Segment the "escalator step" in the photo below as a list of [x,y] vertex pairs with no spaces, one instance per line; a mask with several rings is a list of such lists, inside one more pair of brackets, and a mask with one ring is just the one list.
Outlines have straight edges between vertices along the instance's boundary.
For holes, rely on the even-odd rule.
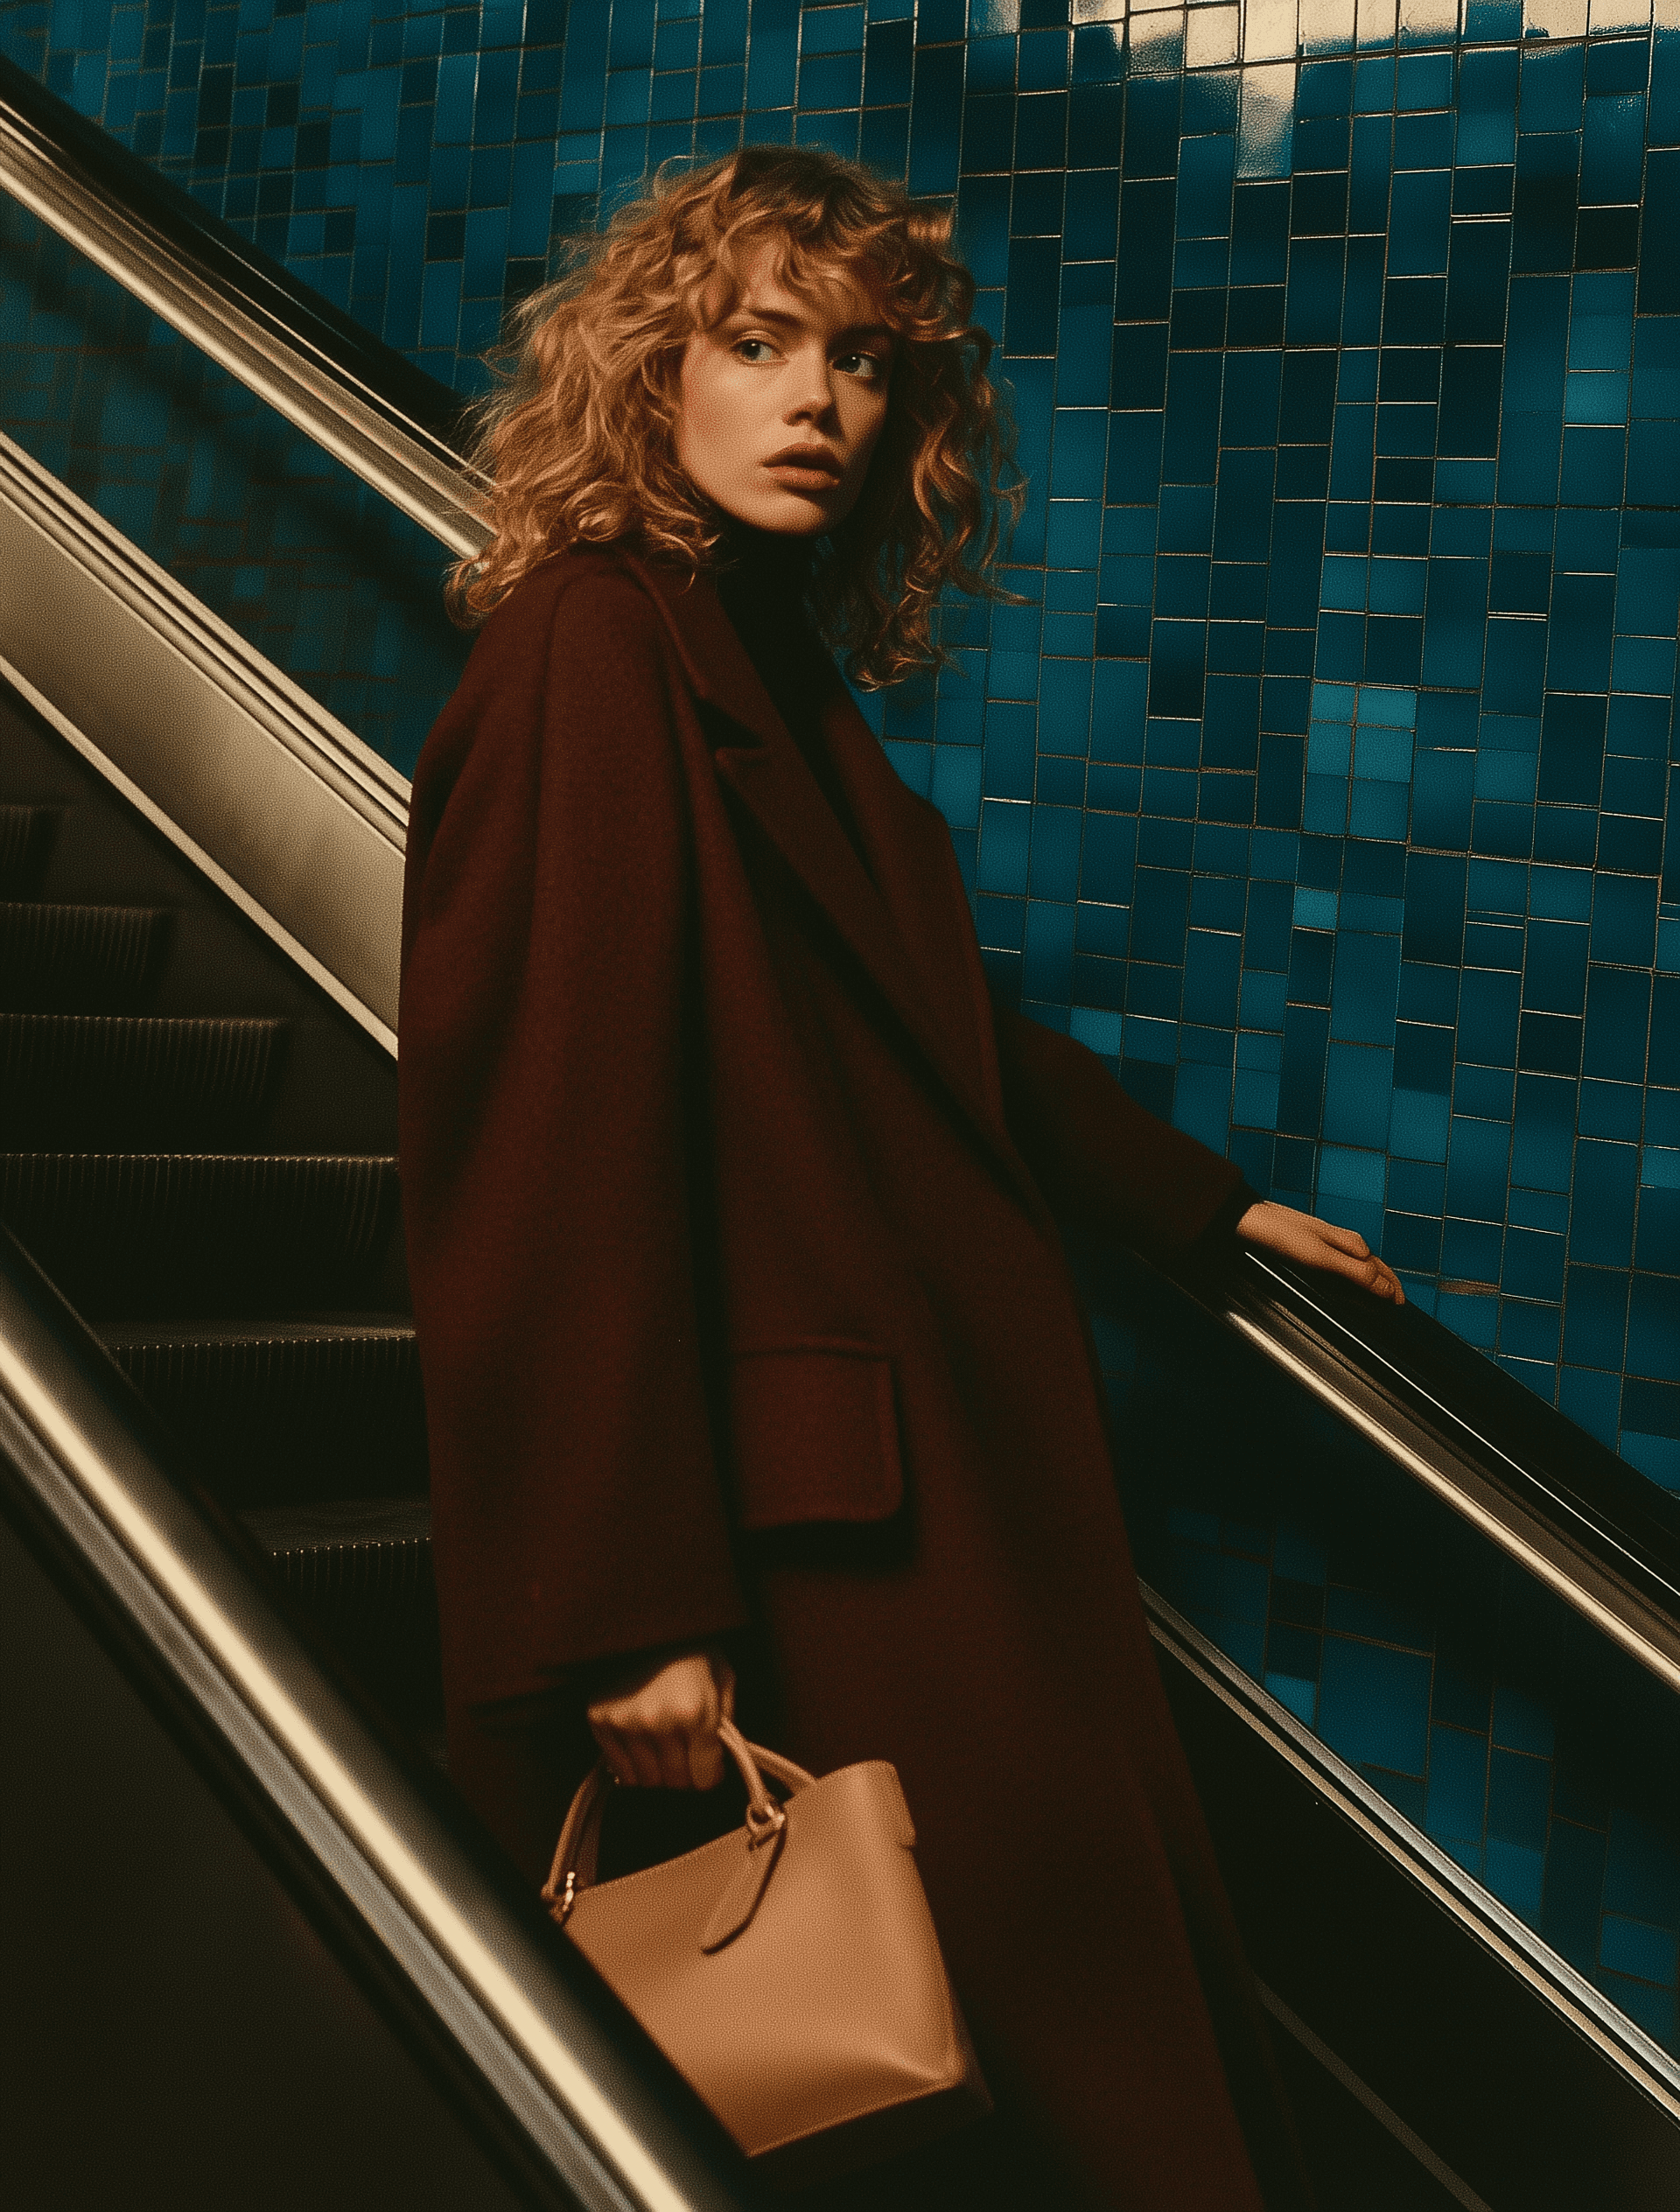
[[426,1476],[424,1412],[413,1326],[405,1315],[353,1321],[326,1319],[220,1326],[194,1323],[106,1325],[102,1340],[145,1398],[192,1451],[206,1481],[227,1504],[242,1506],[424,1490]]
[[308,1507],[293,1506],[245,1511],[240,1518],[262,1544],[285,1578],[323,1616],[352,1615],[363,1628],[374,1628],[382,1615],[406,1618],[417,1606],[431,1602],[430,1508],[424,1496],[394,1499],[339,1499]]
[[0,1139],[18,1146],[33,1143],[109,1146],[152,1139],[192,1144],[248,1138],[260,1121],[277,1074],[288,1025],[264,1019],[163,1019],[143,1017],[0,1013]]
[[324,1628],[360,1676],[441,1757],[442,1688],[435,1589],[432,1574],[430,1507],[424,1496],[390,1499],[339,1499],[306,1508],[293,1507],[245,1512],[240,1516],[302,1605]]
[[30,898],[38,886],[64,809],[56,806],[0,805],[0,898],[13,900]]
[[157,976],[167,953],[173,915],[169,909],[0,901],[0,1008],[61,1013],[117,1013],[136,1006]]
[[398,1206],[396,1161],[378,1156],[18,1152],[0,1153],[0,1216],[83,1316],[136,1319],[162,1312],[213,1316],[368,1306]]

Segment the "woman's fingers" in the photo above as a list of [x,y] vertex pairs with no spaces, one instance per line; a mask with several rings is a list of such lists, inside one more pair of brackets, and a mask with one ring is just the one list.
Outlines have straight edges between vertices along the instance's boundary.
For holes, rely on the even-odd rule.
[[722,1780],[724,1755],[715,1731],[715,1721],[710,1732],[696,1732],[690,1737],[687,1746],[688,1773],[684,1779],[687,1785],[700,1790],[710,1790]]
[[1397,1304],[1404,1304],[1404,1295],[1397,1279],[1386,1264],[1374,1256],[1358,1258],[1340,1252],[1334,1256],[1326,1251],[1318,1263],[1330,1270],[1345,1275],[1371,1292]]
[[1269,1200],[1253,1206],[1237,1225],[1240,1236],[1307,1264],[1343,1275],[1373,1293],[1402,1306],[1406,1302],[1396,1276],[1375,1255],[1359,1233]]
[[713,1788],[722,1780],[724,1770],[724,1754],[717,1732],[720,1718],[733,1718],[736,1676],[731,1663],[720,1655],[710,1655],[709,1661],[712,1686],[701,1727],[690,1734],[688,1751],[692,1786],[702,1790]]
[[734,1676],[725,1659],[708,1653],[693,1653],[667,1662],[630,1690],[597,1702],[589,1708],[589,1721],[605,1756],[620,1781],[632,1786],[710,1788],[722,1778],[723,1755],[717,1733],[720,1716],[733,1716]]
[[653,1738],[653,1747],[657,1770],[657,1785],[672,1788],[687,1788],[694,1786],[692,1769],[693,1746],[697,1740],[696,1728],[691,1725],[673,1726]]
[[626,1786],[652,1786],[657,1782],[656,1767],[648,1760],[637,1739],[625,1732],[596,1725],[593,1732],[618,1782]]
[[1357,1232],[1312,1218],[1312,1226],[1320,1238],[1332,1244],[1340,1252],[1362,1261],[1371,1257],[1368,1243]]
[[646,1788],[685,1788],[692,1787],[690,1743],[700,1740],[685,1727],[659,1727],[649,1726],[607,1729],[597,1725],[593,1732],[620,1782]]
[[[637,1771],[645,1786],[680,1788],[707,1786],[697,1782],[696,1765],[709,1724],[704,1705],[696,1712],[690,1703],[674,1704],[664,1711],[650,1714],[634,1738],[638,1753]],[[715,1743],[716,1711],[709,1722]]]

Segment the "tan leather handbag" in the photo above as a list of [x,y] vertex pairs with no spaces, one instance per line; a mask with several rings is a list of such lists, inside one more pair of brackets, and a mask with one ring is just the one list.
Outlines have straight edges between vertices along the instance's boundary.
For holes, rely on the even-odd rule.
[[[593,1880],[601,1810],[612,1777],[604,1760],[584,1782],[569,1810],[543,1896],[570,1936],[768,2178],[793,2186],[876,2162],[982,2117],[992,2105],[945,1968],[913,1855],[914,1832],[895,1768],[883,1760],[849,1765],[820,1779],[745,1739],[725,1720],[718,1733],[739,1769],[749,1796],[746,1827],[667,1863],[599,1885]],[[766,1773],[791,1793],[781,1804],[765,1788]]]

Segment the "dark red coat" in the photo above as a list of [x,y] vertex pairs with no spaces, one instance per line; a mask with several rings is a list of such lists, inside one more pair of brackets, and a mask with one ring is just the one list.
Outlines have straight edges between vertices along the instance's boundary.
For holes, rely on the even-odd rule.
[[1239,1184],[1231,1165],[1140,1110],[1084,1047],[992,1003],[946,823],[898,777],[836,677],[822,726],[869,863],[866,873],[708,584],[606,553],[551,557],[494,613],[418,763],[410,830],[401,1018],[402,1180],[432,1452],[434,1535],[450,1696],[457,1709],[529,1694],[592,1660],[756,1625],[772,1657],[778,1747],[818,1771],[872,1756],[897,1764],[919,1830],[918,1858],[957,1984],[996,2062],[1077,2152],[1107,2205],[1226,2212],[1258,2204],[1226,2076],[1256,2144],[1268,2124],[1257,2015],[1146,1636],[1115,1488],[1100,1377],[1051,1208],[1075,1209],[1155,1255],[1194,1240]]

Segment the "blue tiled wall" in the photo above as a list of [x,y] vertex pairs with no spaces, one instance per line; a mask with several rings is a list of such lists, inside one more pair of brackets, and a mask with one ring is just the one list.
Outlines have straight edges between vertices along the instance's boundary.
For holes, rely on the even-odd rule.
[[1664,858],[1680,545],[1680,8],[1652,0],[1282,0],[1126,11],[1123,0],[498,0],[443,10],[381,0],[21,0],[3,18],[8,50],[399,346],[468,388],[507,297],[541,277],[552,242],[665,158],[772,139],[828,144],[954,204],[1012,384],[1033,493],[1010,578],[1032,603],[966,620],[956,675],[887,700],[882,730],[899,769],[946,811],[990,958],[1035,1014],[1093,1044],[1145,1102],[1237,1158],[1257,1186],[1361,1228],[1399,1265],[1414,1295],[1669,1488],[1680,1480],[1680,855]]

